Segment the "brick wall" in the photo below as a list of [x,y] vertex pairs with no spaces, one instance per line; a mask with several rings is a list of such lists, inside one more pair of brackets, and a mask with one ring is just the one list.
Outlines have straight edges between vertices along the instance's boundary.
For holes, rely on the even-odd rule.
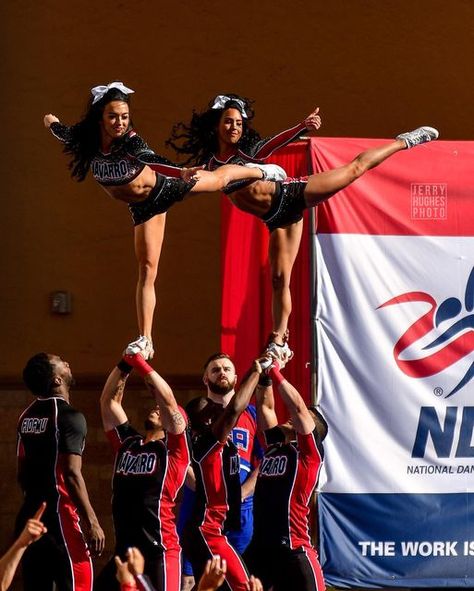
[[[89,383],[85,389],[75,388],[71,394],[71,404],[86,415],[88,427],[86,446],[83,458],[83,473],[92,503],[106,535],[106,551],[102,557],[94,561],[94,567],[97,573],[110,557],[114,546],[111,512],[111,480],[113,455],[102,429],[99,407],[100,385],[95,388]],[[22,501],[20,490],[16,481],[16,425],[18,417],[23,410],[34,398],[18,386],[0,392],[0,468],[2,476],[0,483],[0,554],[1,556],[13,540],[12,535],[15,518]],[[142,429],[143,421],[152,403],[149,392],[132,382],[131,387],[125,394],[124,406],[130,421],[138,430]],[[192,398],[203,393],[198,388],[199,378],[195,378],[196,389],[176,389],[175,394],[179,403],[183,405]],[[16,591],[21,588],[21,573],[17,573],[12,589]]]

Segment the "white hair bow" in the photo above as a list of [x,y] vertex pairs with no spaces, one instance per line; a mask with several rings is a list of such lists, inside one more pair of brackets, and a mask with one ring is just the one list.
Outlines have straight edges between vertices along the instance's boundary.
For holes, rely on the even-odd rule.
[[96,86],[91,89],[91,93],[94,97],[92,103],[93,105],[97,102],[102,99],[109,90],[114,88],[126,95],[133,93],[135,91],[127,87],[120,81],[110,83],[107,85]]
[[241,99],[235,98],[230,97],[226,95],[218,95],[215,99],[213,104],[211,108],[214,109],[223,109],[228,101],[232,101],[238,103],[241,108],[241,113],[244,118],[248,118],[245,108],[245,103]]

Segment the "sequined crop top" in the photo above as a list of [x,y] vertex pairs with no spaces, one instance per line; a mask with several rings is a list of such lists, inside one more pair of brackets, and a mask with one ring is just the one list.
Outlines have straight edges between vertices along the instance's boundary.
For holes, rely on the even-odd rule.
[[214,170],[226,164],[236,164],[243,165],[247,163],[262,163],[278,149],[286,145],[300,136],[303,132],[308,131],[304,123],[300,123],[291,128],[280,133],[274,136],[262,139],[256,142],[245,152],[239,149],[225,161],[218,159],[214,154],[205,166],[209,170]]
[[[146,165],[157,173],[165,176],[179,178],[181,169],[166,159],[156,154],[135,131],[131,130],[126,133],[124,137],[114,143],[110,152],[106,154],[98,151],[92,160],[90,169],[95,179],[100,184],[104,186],[113,186],[129,184],[139,175]],[[52,134],[59,140],[67,145],[72,138],[72,128],[57,122],[53,122],[50,127]]]
[[[206,168],[211,171],[227,164],[233,164],[244,165],[248,163],[262,163],[278,149],[286,145],[297,138],[307,129],[304,123],[300,123],[291,128],[280,133],[274,136],[262,139],[256,142],[245,152],[239,149],[225,161],[219,160],[214,154],[206,164]],[[229,183],[225,189],[224,194],[229,195],[251,184],[254,181],[248,180],[238,180]]]

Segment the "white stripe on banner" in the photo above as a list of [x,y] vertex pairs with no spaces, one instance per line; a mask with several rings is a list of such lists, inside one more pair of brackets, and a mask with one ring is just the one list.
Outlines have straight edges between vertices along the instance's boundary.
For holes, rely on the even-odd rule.
[[[474,495],[469,494],[474,488],[474,237],[380,236],[348,234],[325,234],[316,236],[318,305],[316,317],[319,351],[319,401],[331,427],[325,443],[325,472],[320,484],[321,556],[327,582],[340,585],[447,586],[474,584],[474,567],[468,557],[474,554]],[[431,557],[437,557],[437,566],[428,564]]]
[[[319,398],[328,417],[338,416],[338,424],[332,425],[325,445],[328,457],[326,492],[456,492],[473,489],[474,449],[471,445],[472,424],[468,442],[459,448],[464,406],[474,405],[472,395],[474,380],[449,397],[449,393],[461,382],[474,360],[473,348],[464,351],[459,361],[432,375],[419,378],[408,375],[398,366],[394,357],[394,346],[403,334],[433,306],[419,298],[381,308],[382,304],[407,293],[418,292],[429,294],[439,307],[446,301],[452,308],[438,325],[402,351],[399,356],[401,360],[418,360],[423,372],[423,360],[436,351],[443,351],[461,334],[474,335],[474,313],[466,311],[466,289],[474,263],[474,238],[441,237],[342,235],[319,235],[317,331],[319,338]],[[424,414],[440,426],[439,433],[430,430],[421,457],[412,457],[422,408],[435,409]],[[457,324],[447,342],[426,348]],[[448,407],[450,421],[444,430]]]

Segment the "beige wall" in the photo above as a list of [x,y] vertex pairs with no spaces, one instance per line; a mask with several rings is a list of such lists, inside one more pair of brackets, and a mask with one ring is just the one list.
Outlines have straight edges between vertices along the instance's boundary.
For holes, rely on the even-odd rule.
[[[256,126],[264,135],[287,127],[319,104],[324,121],[322,135],[388,137],[424,123],[439,126],[442,139],[470,140],[474,137],[472,65],[474,4],[471,0],[330,0],[279,0],[228,2],[203,0],[145,1],[10,0],[0,5],[0,73],[3,146],[0,162],[2,189],[0,324],[1,334],[0,377],[17,380],[27,356],[43,348],[66,356],[76,372],[90,378],[104,373],[117,359],[124,342],[136,336],[134,293],[136,270],[132,248],[132,226],[125,206],[114,202],[90,179],[81,185],[70,180],[59,145],[42,127],[42,115],[51,111],[70,124],[82,113],[90,87],[119,78],[136,90],[133,102],[135,124],[152,147],[166,154],[162,146],[174,121],[188,118],[192,108],[204,106],[215,93],[234,91],[257,99]],[[164,375],[187,376],[198,375],[203,357],[219,346],[219,204],[217,195],[181,203],[170,211],[160,270],[158,318],[155,331],[158,365]],[[0,510],[2,530],[10,523],[19,501],[14,481],[14,433],[16,416],[27,397],[19,392],[3,391],[0,424],[3,478],[0,493],[11,501]],[[78,404],[87,414],[91,430],[85,468],[94,499],[106,521],[109,505],[98,494],[110,474],[97,414],[95,394],[89,393]],[[55,289],[69,289],[74,296],[74,313],[69,317],[52,317],[48,311],[48,294]]]
[[[3,156],[0,162],[3,205],[1,319],[4,352],[0,357],[0,376],[17,376],[27,356],[41,349],[55,350],[68,358],[78,373],[101,374],[116,358],[124,342],[136,336],[134,293],[136,269],[132,248],[132,226],[125,206],[114,202],[90,179],[80,185],[70,180],[59,144],[42,128],[42,115],[51,111],[70,124],[82,113],[90,86],[119,78],[135,89],[133,118],[141,134],[160,152],[173,122],[188,118],[192,108],[203,106],[218,91],[236,91],[257,99],[256,127],[265,135],[299,120],[315,106],[320,104],[324,120],[323,135],[387,137],[423,123],[438,125],[445,140],[473,138],[471,63],[473,46],[474,3],[468,1],[400,0],[310,2],[306,0],[227,3],[212,1],[71,1],[24,1],[2,3],[1,105],[3,116]],[[158,285],[159,307],[155,333],[160,367],[166,373],[195,375],[203,357],[218,346],[219,320],[219,216],[217,195],[179,204],[170,211]],[[69,317],[52,317],[48,311],[48,294],[55,289],[69,289],[74,295],[74,313]]]

